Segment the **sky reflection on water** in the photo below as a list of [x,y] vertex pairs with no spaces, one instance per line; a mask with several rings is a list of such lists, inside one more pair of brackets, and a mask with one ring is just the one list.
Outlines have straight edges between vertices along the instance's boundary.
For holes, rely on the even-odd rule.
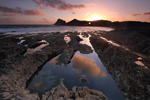
[[[109,100],[124,100],[120,91],[116,84],[109,73],[108,73],[106,69],[103,65],[100,59],[97,54],[93,49],[93,52],[85,53],[83,53],[87,51],[85,50],[84,49],[82,54],[80,51],[75,52],[75,53],[72,58],[70,63],[66,64],[66,63],[67,62],[63,63],[64,59],[60,59],[58,60],[57,58],[61,57],[59,56],[64,57],[61,54],[56,57],[55,57],[45,64],[40,72],[35,77],[37,78],[33,78],[33,79],[27,88],[32,92],[44,93],[45,90],[45,93],[47,89],[52,89],[52,87],[56,86],[59,84],[59,80],[62,78],[64,78],[65,79],[64,84],[69,90],[71,90],[73,86],[82,86],[80,87],[86,86],[92,89],[98,90],[102,92],[107,96]],[[42,82],[46,84],[50,83],[50,85],[46,85],[44,86],[43,84],[39,83],[38,87],[40,91],[36,91],[32,88],[37,84],[35,81],[39,82],[44,81]],[[80,80],[82,76],[85,76],[88,82],[86,83],[85,83]],[[44,78],[41,78],[42,74],[43,73],[48,78],[42,77]],[[92,45],[90,44],[88,45],[92,47],[90,48],[93,48]],[[87,41],[88,38],[84,39],[82,39]],[[68,54],[63,54],[64,55],[66,56]],[[65,53],[70,53],[68,52],[67,52]],[[81,37],[83,38],[82,35]],[[46,74],[47,72],[47,76]]]

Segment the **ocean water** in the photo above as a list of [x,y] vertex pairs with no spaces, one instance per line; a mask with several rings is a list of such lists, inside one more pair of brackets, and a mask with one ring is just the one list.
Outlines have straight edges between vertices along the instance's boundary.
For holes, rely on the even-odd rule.
[[6,25],[4,26],[0,26],[0,33],[11,34],[15,35],[24,34],[30,34],[39,33],[43,33],[58,32],[62,33],[65,32],[76,32],[74,31],[81,32],[96,31],[109,31],[113,30],[113,28],[105,27],[101,27],[85,26],[61,26],[49,25],[45,26],[41,25],[40,27],[40,25],[36,26],[26,25],[27,26],[23,25],[20,26],[16,25],[18,26],[13,25],[15,26],[9,26],[11,25],[7,26]]

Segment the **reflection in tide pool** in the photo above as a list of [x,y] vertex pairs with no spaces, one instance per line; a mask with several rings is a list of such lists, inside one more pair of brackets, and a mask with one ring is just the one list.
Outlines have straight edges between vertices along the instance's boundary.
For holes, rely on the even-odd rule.
[[79,73],[86,74],[90,74],[92,76],[98,77],[99,76],[101,71],[100,67],[98,67],[94,59],[84,57],[78,54],[76,54],[72,60],[72,64],[74,69]]
[[[64,84],[65,84],[67,88],[71,90],[73,86],[87,86],[92,89],[95,89],[101,91],[107,96],[109,100],[124,100],[119,89],[112,78],[107,72],[100,60],[95,52],[94,52],[90,54],[81,54],[80,52],[76,52],[76,53],[72,59],[70,64],[67,65],[67,67],[63,65],[60,66],[56,65],[56,57],[51,60],[47,63],[46,63],[42,69],[39,73],[39,74],[35,76],[37,78],[33,78],[33,79],[29,85],[28,88],[31,92],[37,92],[42,94],[43,93],[47,91],[45,90],[52,89],[52,86],[55,86],[59,84],[59,79],[63,78],[65,79]],[[82,75],[85,75],[89,83],[84,83],[80,81],[80,77],[82,77]],[[37,89],[36,88],[34,84],[37,82],[37,84],[40,84],[39,87],[38,87],[40,91],[33,91],[33,88]],[[52,84],[48,85],[38,83],[42,81],[46,84],[50,83]],[[45,75],[47,72],[47,76],[51,78],[43,80],[44,79],[46,75]],[[43,76],[41,75],[44,74]],[[37,80],[39,81],[36,81]]]
[[[98,90],[102,92],[106,95],[109,100],[124,100],[119,89],[114,81],[103,65],[101,61],[95,51],[93,49],[93,52],[88,54],[82,54],[78,51],[76,52],[72,58],[70,63],[66,65],[66,63],[60,65],[57,59],[57,58],[61,56],[62,55],[55,57],[45,64],[40,72],[35,76],[34,77],[27,88],[32,92],[38,92],[40,96],[41,95],[45,92],[50,89],[52,89],[53,86],[57,86],[59,84],[59,80],[62,78],[64,78],[65,79],[64,84],[69,90],[71,90],[73,86],[86,86],[92,89]],[[81,80],[84,79],[82,78],[86,79],[86,82]],[[50,82],[50,85],[43,85],[45,84],[49,84]],[[48,77],[48,79],[45,79],[45,77]],[[91,48],[93,48],[92,46]],[[35,85],[36,83],[37,85]],[[38,85],[38,89],[37,88]]]
[[39,42],[43,43],[42,42],[46,44],[42,44],[41,45],[33,49],[29,48],[28,48],[26,53],[23,55],[25,56],[29,54],[31,54],[37,51],[42,51],[42,47],[43,48],[48,45],[50,44],[46,41],[44,40],[42,40],[38,42],[41,43]]

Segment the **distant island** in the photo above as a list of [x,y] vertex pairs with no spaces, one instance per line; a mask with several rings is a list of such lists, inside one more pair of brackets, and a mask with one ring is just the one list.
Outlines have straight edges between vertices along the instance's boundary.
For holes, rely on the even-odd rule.
[[96,26],[107,27],[122,28],[137,28],[141,27],[139,28],[143,27],[141,28],[146,28],[150,27],[150,23],[146,22],[134,21],[125,21],[121,22],[117,21],[116,22],[112,22],[108,20],[103,20],[89,21],[81,21],[76,19],[70,20],[72,21],[66,22],[66,21],[62,19],[58,19],[54,25],[63,26],[61,25],[70,26]]

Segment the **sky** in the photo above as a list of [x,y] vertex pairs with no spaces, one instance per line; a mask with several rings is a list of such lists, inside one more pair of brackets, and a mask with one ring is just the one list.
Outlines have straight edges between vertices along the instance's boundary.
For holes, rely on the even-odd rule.
[[113,22],[116,21],[135,21],[150,22],[150,0],[0,0],[0,24],[54,24],[57,20],[59,17],[67,22],[72,20],[73,19],[84,20],[88,21],[95,20],[101,20],[99,19],[105,20],[109,20]]

